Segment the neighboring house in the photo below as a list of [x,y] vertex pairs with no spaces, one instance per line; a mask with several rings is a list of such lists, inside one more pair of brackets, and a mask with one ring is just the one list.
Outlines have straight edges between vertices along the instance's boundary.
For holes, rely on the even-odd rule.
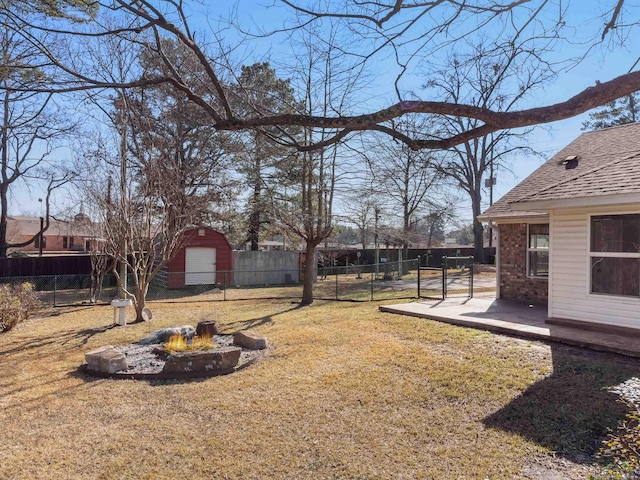
[[[285,240],[263,240],[258,243],[258,250],[261,251],[284,250],[286,250],[287,245]],[[245,242],[245,250],[251,250],[251,242]]]
[[[96,226],[85,214],[80,213],[71,219],[65,220],[50,218],[49,223],[49,228],[44,232],[42,240],[42,252],[85,252],[90,250],[92,245],[97,241],[95,236]],[[40,231],[40,218],[27,216],[8,216],[9,243],[21,243],[29,240]],[[36,253],[40,248],[40,237],[38,236],[35,241],[24,247],[14,248],[11,250],[16,251]]]
[[169,262],[167,270],[167,288],[180,288],[191,285],[209,285],[225,283],[225,275],[229,278],[232,267],[232,249],[227,239],[222,233],[207,227],[200,227],[189,230],[183,234],[183,242],[181,247],[174,258]]
[[629,124],[583,134],[535,171],[479,217],[493,227],[497,240],[497,298],[547,303],[549,322],[603,324],[613,326],[640,328],[640,124]]

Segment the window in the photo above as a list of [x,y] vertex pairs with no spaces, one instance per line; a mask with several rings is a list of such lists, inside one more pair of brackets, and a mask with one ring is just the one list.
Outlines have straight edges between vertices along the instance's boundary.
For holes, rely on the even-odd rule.
[[35,239],[35,243],[34,244],[35,248],[40,248],[40,238],[42,238],[42,247],[43,249],[46,248],[46,237],[38,235]]
[[74,245],[74,237],[72,236],[70,237],[69,238],[69,248],[72,248]]
[[591,293],[613,295],[640,297],[640,214],[628,214],[626,215],[603,215],[591,217],[590,259],[591,271]]
[[68,238],[67,236],[63,236],[63,249],[66,249],[68,246]]
[[527,275],[531,277],[548,277],[549,273],[549,224],[529,224],[528,229],[527,262],[528,267]]

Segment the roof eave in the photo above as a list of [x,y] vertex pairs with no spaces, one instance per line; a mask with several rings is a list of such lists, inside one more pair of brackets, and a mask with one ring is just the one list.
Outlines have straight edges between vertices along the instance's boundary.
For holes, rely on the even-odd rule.
[[502,215],[498,216],[484,215],[480,215],[476,218],[481,222],[498,224],[517,223],[530,223],[533,221],[538,221],[548,219],[548,214],[542,212],[537,215],[518,215],[518,212],[514,212],[513,215]]
[[514,211],[536,211],[545,213],[553,209],[560,208],[586,207],[640,203],[640,192],[633,192],[635,193],[616,194],[558,199],[538,200],[520,201],[510,203],[510,208]]

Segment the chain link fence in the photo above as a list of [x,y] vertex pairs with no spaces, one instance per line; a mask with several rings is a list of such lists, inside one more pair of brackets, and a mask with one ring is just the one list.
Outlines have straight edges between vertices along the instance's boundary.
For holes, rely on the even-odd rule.
[[[303,290],[303,272],[298,269],[284,270],[220,271],[198,272],[160,272],[149,285],[147,300],[152,301],[198,302],[261,299],[284,299],[301,300]],[[364,265],[352,264],[319,268],[315,271],[313,288],[315,300],[363,301],[417,298],[418,259],[405,261],[382,263],[375,265]],[[100,304],[107,304],[119,296],[116,275],[108,274],[103,276],[89,275],[61,275],[0,278],[0,283],[29,283],[36,292],[43,307],[55,307]],[[130,273],[126,278],[129,291],[135,291],[133,277]]]

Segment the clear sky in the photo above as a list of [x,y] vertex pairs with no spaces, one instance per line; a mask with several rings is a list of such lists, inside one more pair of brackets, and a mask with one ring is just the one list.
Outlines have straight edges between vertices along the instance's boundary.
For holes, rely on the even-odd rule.
[[[524,106],[541,106],[564,100],[594,84],[596,80],[605,81],[628,71],[637,56],[633,51],[612,53],[596,48],[583,62],[548,85]],[[270,2],[240,1],[235,8],[224,2],[195,4],[191,19],[196,27],[203,30],[219,28],[218,18],[233,18],[246,29],[256,32],[260,29],[265,31],[281,27],[286,10],[282,7],[266,7]],[[547,159],[581,133],[581,125],[587,115],[546,125],[536,130],[530,137],[530,145]],[[393,59],[386,58],[376,65],[376,77],[362,93],[362,109],[382,108],[395,102],[391,79],[395,78]],[[275,65],[284,65],[291,53],[282,36],[251,40],[235,54],[246,63],[268,59]],[[511,171],[497,170],[497,184],[494,191],[494,200],[498,199],[541,164],[543,160],[533,157],[514,157],[511,162]],[[34,184],[30,189],[22,185],[13,194],[10,212],[14,214],[23,213],[40,214],[40,205],[38,199],[43,195]],[[608,2],[593,0],[584,0],[572,3],[582,8],[572,10],[574,16],[571,20],[576,26],[601,11]],[[52,211],[78,208],[78,198],[63,190],[55,196]],[[561,51],[554,52],[558,58],[566,58],[581,50],[578,46],[564,45]],[[224,32],[224,43],[231,45],[240,37],[228,27]],[[457,212],[461,218],[470,218],[470,208],[462,201]],[[56,155],[72,156],[72,145],[69,150],[61,149]],[[423,80],[409,78],[405,85],[419,85]],[[580,41],[580,29],[575,29],[576,42]],[[631,37],[626,43],[631,47],[637,44]],[[209,11],[209,15],[202,15],[203,10]]]

